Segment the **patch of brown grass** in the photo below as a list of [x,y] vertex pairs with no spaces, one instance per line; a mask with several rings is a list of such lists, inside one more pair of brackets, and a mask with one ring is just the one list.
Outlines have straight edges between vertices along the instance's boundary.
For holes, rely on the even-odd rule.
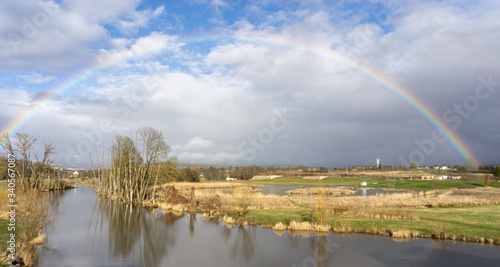
[[49,227],[54,222],[56,213],[55,208],[49,205],[47,195],[36,190],[29,189],[25,192],[18,192],[16,195],[18,208],[16,210],[17,221],[22,232],[19,236],[19,247],[17,256],[21,259],[25,266],[32,266],[36,263],[37,257],[36,246],[41,245],[45,239],[41,231]]
[[209,189],[230,188],[243,187],[248,186],[247,184],[238,182],[174,182],[170,183],[166,183],[160,187],[170,186],[174,186],[177,190],[181,191],[184,190],[189,190],[193,187],[196,189]]
[[213,192],[208,192],[201,190],[195,190],[195,198],[201,202],[205,202],[214,196],[214,194],[219,196],[221,204],[227,208],[238,209],[238,207],[234,207],[234,205],[240,206],[239,204],[243,202],[247,205],[248,203],[247,209],[287,209],[296,208],[297,206],[292,203],[288,200],[289,196],[269,195],[263,194],[257,191],[252,192],[251,189],[245,190],[236,190],[229,193],[225,192],[221,189],[222,190],[216,190]]
[[[437,207],[459,206],[480,205],[495,205],[500,204],[500,188],[493,188],[490,187],[486,188],[450,189],[435,190],[427,192],[409,193],[400,193],[372,196],[333,197],[325,198],[327,206],[334,207],[344,210],[363,207],[368,208],[400,208],[407,207],[414,208]],[[315,198],[310,196],[292,196],[291,199],[298,204],[314,208]]]
[[301,222],[299,223],[294,220],[292,221],[291,221],[289,225],[286,225],[280,222],[273,226],[272,227],[273,230],[278,231],[286,230],[297,231],[313,231],[328,232],[332,229],[330,226],[326,225],[307,222]]
[[409,211],[399,208],[391,209],[377,208],[375,209],[362,207],[360,208],[352,208],[341,212],[341,214],[348,216],[359,217],[372,218],[377,219],[400,220],[410,220],[415,221],[420,219]]
[[341,188],[323,188],[320,187],[316,188],[303,188],[286,191],[284,192],[287,194],[304,194],[309,195],[307,194],[328,195],[332,195],[351,194],[355,194],[357,191],[349,189]]

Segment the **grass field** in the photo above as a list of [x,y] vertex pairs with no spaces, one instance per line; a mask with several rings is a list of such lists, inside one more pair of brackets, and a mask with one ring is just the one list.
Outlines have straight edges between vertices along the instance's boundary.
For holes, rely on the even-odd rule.
[[[370,188],[383,189],[418,190],[426,191],[436,189],[441,189],[460,188],[465,184],[459,180],[413,180],[393,178],[389,179],[385,179],[366,177],[330,177],[320,180],[307,180],[300,177],[280,177],[269,180],[262,180],[252,181],[252,184],[266,186],[315,186],[336,187],[340,186],[351,187],[361,187],[361,182],[368,182],[366,187]],[[484,181],[474,181],[470,183],[470,187],[485,187]],[[500,182],[490,182],[489,186],[494,187],[500,187]]]
[[[411,233],[417,233],[421,235],[434,235],[438,236],[445,233],[448,236],[452,234],[459,238],[463,236],[472,236],[488,238],[500,238],[500,206],[496,205],[489,206],[480,206],[437,208],[425,209],[407,209],[404,211],[415,213],[421,220],[409,221],[366,218],[338,215],[330,215],[327,219],[327,224],[337,229],[343,228],[346,232],[363,232],[372,233],[388,231],[407,231]],[[268,225],[275,225],[280,222],[288,225],[293,219],[297,222],[305,222],[311,220],[310,210],[306,209],[287,210],[283,209],[279,210],[251,210],[248,214],[256,219],[257,224]]]
[[[4,219],[0,219],[0,241],[1,239],[0,246],[0,250],[2,253],[6,251],[8,243],[5,241],[9,240],[10,236],[10,234],[13,232],[8,231],[8,227],[9,221]],[[7,266],[0,258],[0,267]],[[14,232],[16,235],[17,237],[18,233],[17,228],[16,226],[16,231]]]
[[[367,188],[431,191],[399,194],[334,198],[314,196],[278,196],[272,197],[255,193],[248,205],[252,207],[241,221],[247,221],[253,224],[268,226],[278,229],[283,225],[290,227],[296,223],[311,223],[312,228],[319,224],[318,218],[335,232],[355,232],[403,237],[419,237],[461,240],[475,242],[490,242],[500,243],[500,207],[499,203],[500,183],[492,181],[488,187],[481,181],[471,181],[468,189],[461,189],[465,184],[459,180],[427,180],[387,179],[360,177],[330,177],[320,180],[307,180],[300,177],[281,177],[270,180],[249,181],[254,186],[289,186],[360,187],[361,182],[368,182]],[[233,195],[220,193],[223,206],[233,202]],[[238,208],[237,204],[228,208]]]

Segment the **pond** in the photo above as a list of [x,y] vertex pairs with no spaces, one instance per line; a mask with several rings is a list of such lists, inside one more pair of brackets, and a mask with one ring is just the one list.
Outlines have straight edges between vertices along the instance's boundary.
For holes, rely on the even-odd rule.
[[471,265],[478,266],[495,266],[500,259],[500,248],[495,246],[423,239],[414,239],[406,240],[360,234],[335,234],[331,233],[320,235],[309,233],[298,235],[288,231],[277,233],[269,229],[264,229],[259,226],[229,227],[215,220],[205,221],[199,214],[187,215],[164,213],[159,210],[148,210],[139,206],[118,203],[108,200],[97,198],[92,188],[84,186],[79,187],[56,196],[54,202],[59,205],[59,221],[49,232],[46,244],[40,248],[38,266],[149,266],[340,266],[405,266],[409,265],[444,266]]

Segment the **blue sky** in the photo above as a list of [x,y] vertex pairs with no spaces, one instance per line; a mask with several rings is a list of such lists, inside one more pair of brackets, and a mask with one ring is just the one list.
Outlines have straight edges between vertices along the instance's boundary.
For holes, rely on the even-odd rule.
[[[499,94],[500,68],[500,21],[500,4],[496,1],[342,1],[194,0],[172,1],[107,0],[27,1],[0,2],[0,123],[3,128],[35,105],[39,97],[61,88],[67,89],[57,98],[47,103],[20,131],[37,136],[39,140],[53,143],[58,151],[57,162],[64,165],[89,166],[88,146],[108,147],[115,134],[132,134],[138,127],[150,126],[162,131],[172,149],[171,155],[184,162],[250,165],[303,165],[337,167],[352,165],[373,165],[378,156],[384,165],[397,165],[416,160],[422,165],[461,164],[465,160],[447,143],[432,139],[433,128],[411,107],[387,89],[342,62],[346,60],[357,66],[364,66],[400,86],[423,101],[451,127],[483,164],[498,164],[500,160]],[[71,88],[66,85],[77,81]]]

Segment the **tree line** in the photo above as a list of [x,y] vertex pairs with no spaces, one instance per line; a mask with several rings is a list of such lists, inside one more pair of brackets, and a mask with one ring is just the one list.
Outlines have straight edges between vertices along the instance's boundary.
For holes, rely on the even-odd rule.
[[[16,183],[19,185],[21,190],[25,190],[29,188],[38,190],[45,189],[52,190],[64,188],[64,182],[60,174],[54,166],[55,147],[50,143],[45,143],[41,150],[37,145],[37,138],[31,135],[23,133],[17,133],[13,136],[10,136],[9,133],[4,133],[0,138],[0,142],[4,152],[0,160],[0,176],[3,180],[9,177],[9,168],[15,172]],[[15,158],[15,164],[8,165],[8,158],[14,156]]]

